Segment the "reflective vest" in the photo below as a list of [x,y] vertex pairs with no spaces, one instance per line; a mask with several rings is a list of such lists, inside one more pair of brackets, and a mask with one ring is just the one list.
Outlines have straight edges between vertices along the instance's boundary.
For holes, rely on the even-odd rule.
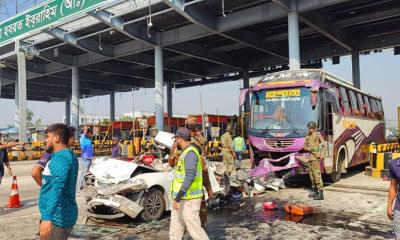
[[245,151],[244,146],[244,139],[241,137],[237,137],[233,139],[234,143],[234,151],[238,152],[242,152]]
[[172,199],[175,199],[177,195],[180,190],[185,178],[185,163],[184,159],[189,152],[192,151],[196,154],[197,158],[196,176],[189,188],[183,196],[182,199],[187,200],[201,198],[203,195],[203,187],[202,166],[199,152],[195,146],[189,145],[182,153],[174,169],[174,178],[172,182],[171,189],[171,195]]

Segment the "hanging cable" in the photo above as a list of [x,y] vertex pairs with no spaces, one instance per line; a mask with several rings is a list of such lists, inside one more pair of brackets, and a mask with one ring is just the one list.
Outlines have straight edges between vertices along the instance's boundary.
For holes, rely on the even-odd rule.
[[137,8],[137,5],[136,0],[130,0],[131,5],[132,9],[133,7]]
[[225,5],[224,0],[222,0],[222,13],[223,17],[226,17],[225,10]]
[[99,50],[102,51],[103,50],[101,44],[101,34],[99,34]]
[[153,26],[152,19],[152,15],[151,17],[152,13],[151,4],[151,0],[148,0],[149,8],[149,13],[146,17],[147,25],[147,32],[149,39],[151,36],[150,31]]

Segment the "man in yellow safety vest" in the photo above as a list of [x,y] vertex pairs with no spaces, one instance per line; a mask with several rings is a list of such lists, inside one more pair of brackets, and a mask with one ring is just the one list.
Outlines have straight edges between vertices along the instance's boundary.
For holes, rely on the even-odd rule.
[[201,156],[196,146],[191,143],[191,136],[190,131],[186,128],[179,128],[176,133],[176,140],[177,150],[183,150],[174,168],[174,177],[171,186],[171,197],[173,201],[173,207],[171,213],[171,218],[169,236],[171,240],[182,240],[186,228],[191,237],[195,240],[207,240],[209,239],[205,231],[201,226],[201,223],[199,215],[201,203],[203,195],[203,182]]

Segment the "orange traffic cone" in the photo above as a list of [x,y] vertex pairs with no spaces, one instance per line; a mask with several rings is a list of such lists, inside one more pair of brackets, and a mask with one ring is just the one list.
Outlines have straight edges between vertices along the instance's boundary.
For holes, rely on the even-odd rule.
[[18,189],[17,180],[16,176],[13,176],[13,180],[11,190],[11,194],[9,200],[9,204],[5,207],[10,208],[19,208],[21,207],[19,195]]

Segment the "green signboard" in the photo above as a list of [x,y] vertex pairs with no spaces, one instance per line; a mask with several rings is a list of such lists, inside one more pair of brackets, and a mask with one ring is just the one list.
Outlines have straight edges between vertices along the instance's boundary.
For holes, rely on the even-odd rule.
[[15,38],[31,31],[55,24],[56,22],[79,13],[91,10],[103,3],[110,2],[105,0],[51,0],[28,11],[0,24],[0,45],[15,39]]

